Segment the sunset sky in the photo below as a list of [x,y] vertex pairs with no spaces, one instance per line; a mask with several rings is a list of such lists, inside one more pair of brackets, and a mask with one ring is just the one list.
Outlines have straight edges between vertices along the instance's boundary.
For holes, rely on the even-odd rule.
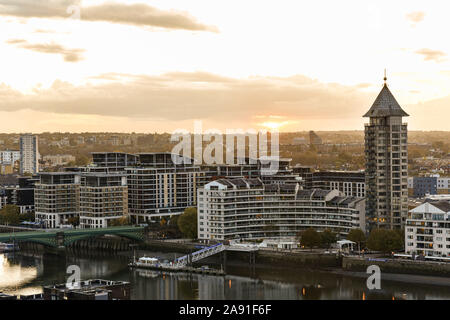
[[81,0],[0,0],[0,132],[32,132],[57,131],[172,132],[176,129],[193,130],[194,120],[203,120],[203,129],[254,129],[278,127],[280,131],[327,130],[362,130],[365,120],[361,117],[370,107],[383,85],[384,68],[387,69],[389,87],[402,107],[410,116],[407,120],[410,130],[449,130],[450,106],[450,44],[448,37],[450,25],[448,1],[402,1],[320,0],[316,1],[284,0]]

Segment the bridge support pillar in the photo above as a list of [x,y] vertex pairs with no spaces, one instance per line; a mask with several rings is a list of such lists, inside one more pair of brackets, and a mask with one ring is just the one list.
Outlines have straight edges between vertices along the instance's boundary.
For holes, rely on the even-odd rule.
[[57,246],[64,246],[64,232],[57,232],[55,236],[55,238]]
[[226,274],[227,260],[227,251],[225,250],[221,252],[221,261],[223,268],[223,270]]
[[252,251],[250,251],[249,254],[249,261],[250,265],[255,265],[256,261],[256,252]]
[[64,257],[66,254],[66,247],[62,246],[58,247],[49,247],[45,246],[44,249],[44,254],[47,254],[60,257]]

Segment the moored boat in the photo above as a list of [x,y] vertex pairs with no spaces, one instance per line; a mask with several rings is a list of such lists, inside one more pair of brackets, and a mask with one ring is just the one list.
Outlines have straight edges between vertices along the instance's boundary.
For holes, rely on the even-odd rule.
[[18,246],[14,244],[6,243],[0,243],[0,253],[3,252],[9,252],[13,251],[18,250]]

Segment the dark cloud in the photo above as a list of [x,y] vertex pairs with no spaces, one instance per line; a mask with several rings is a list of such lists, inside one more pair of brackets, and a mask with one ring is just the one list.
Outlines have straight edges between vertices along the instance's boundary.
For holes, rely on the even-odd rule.
[[206,73],[185,73],[178,72],[155,76],[141,76],[112,73],[96,77],[95,80],[102,79],[101,84],[78,87],[57,80],[51,88],[45,90],[37,89],[36,94],[26,95],[8,90],[0,91],[0,111],[14,111],[24,109],[32,109],[37,111],[70,114],[85,114],[179,121],[193,119],[220,119],[221,121],[248,120],[258,115],[274,115],[286,117],[286,119],[345,119],[349,117],[358,117],[370,107],[370,103],[377,94],[360,93],[359,88],[334,84],[324,84],[306,77],[300,76],[281,78],[273,77],[241,79],[228,78]]
[[82,54],[85,50],[83,49],[72,49],[66,48],[56,43],[51,43],[45,44],[37,43],[35,44],[29,43],[25,40],[21,39],[11,39],[6,42],[12,45],[16,45],[17,47],[37,52],[49,54],[57,54],[63,56],[65,62],[77,62],[83,59]]
[[415,53],[423,56],[425,61],[429,61],[442,62],[447,55],[447,54],[441,51],[424,48],[425,49],[416,50]]
[[418,23],[424,20],[425,16],[425,13],[420,11],[415,11],[417,12],[412,12],[406,15],[406,18],[410,21],[414,23]]
[[[103,4],[92,6],[80,7],[80,16],[81,20],[90,21],[104,21],[114,23],[142,26],[157,27],[169,29],[179,29],[197,31],[205,31],[218,32],[217,28],[213,26],[209,26],[202,24],[187,13],[172,10],[168,11],[155,8],[145,4],[124,4],[112,2],[108,2]],[[33,17],[42,18],[68,18],[74,11],[67,11],[75,5],[79,5],[79,1],[69,0],[0,0],[0,15],[5,15],[29,18]]]

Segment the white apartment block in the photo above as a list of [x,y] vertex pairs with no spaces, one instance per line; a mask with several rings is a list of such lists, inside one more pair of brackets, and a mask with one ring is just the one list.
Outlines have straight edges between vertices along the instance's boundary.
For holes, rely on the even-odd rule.
[[20,160],[20,151],[8,150],[4,150],[6,151],[0,151],[0,163],[9,164],[13,164],[17,161]]
[[38,141],[38,137],[34,135],[29,134],[20,136],[20,174],[28,173],[35,174],[39,171],[39,162]]
[[281,239],[294,237],[301,231],[311,228],[321,231],[329,229],[343,237],[353,228],[360,228],[365,231],[365,200],[361,198],[349,197],[337,190],[323,190],[319,189],[301,190],[298,184],[265,184],[258,178],[240,179],[221,179],[208,183],[198,190],[198,239],[205,241],[213,240],[218,241],[238,239]]
[[425,256],[446,257],[450,257],[450,201],[444,201],[428,201],[409,211],[409,216],[406,221],[405,232],[405,252],[408,254],[421,254]]
[[437,193],[440,194],[450,194],[450,178],[448,177],[439,177],[438,175],[437,180]]

